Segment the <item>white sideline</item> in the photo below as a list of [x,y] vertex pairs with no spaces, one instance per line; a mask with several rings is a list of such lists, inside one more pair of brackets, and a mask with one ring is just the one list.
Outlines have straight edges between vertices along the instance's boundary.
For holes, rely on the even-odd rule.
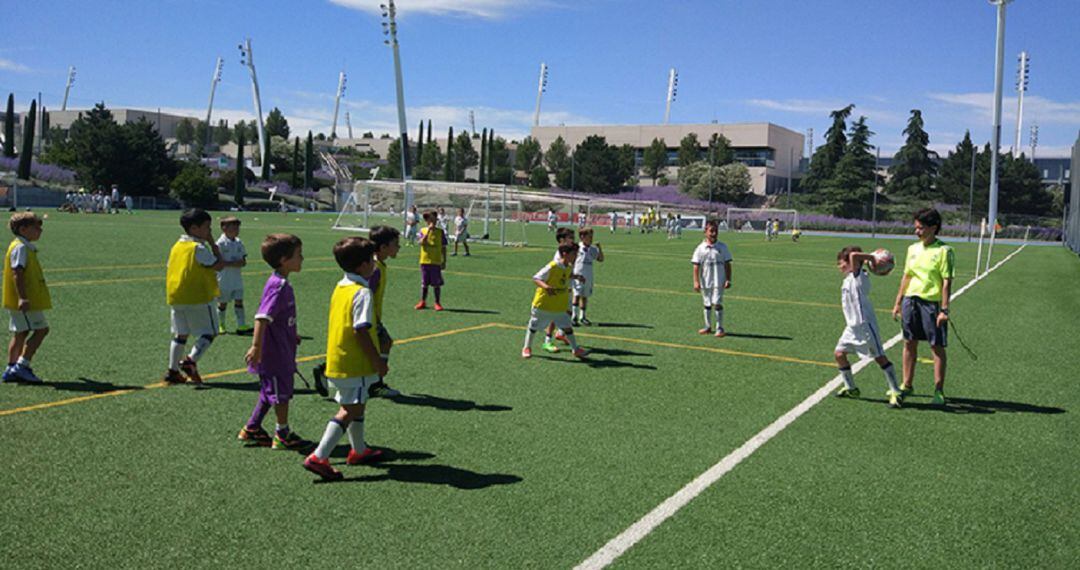
[[[814,406],[823,400],[843,382],[842,377],[838,375],[721,460],[682,488],[575,567],[575,570],[597,570],[606,567],[696,497]],[[952,295],[954,300],[978,282],[1000,267],[1025,248],[1026,243],[981,275],[971,280]],[[852,367],[853,375],[872,363],[873,359],[863,359]],[[885,349],[890,348],[900,341],[902,334],[897,334],[885,343]]]

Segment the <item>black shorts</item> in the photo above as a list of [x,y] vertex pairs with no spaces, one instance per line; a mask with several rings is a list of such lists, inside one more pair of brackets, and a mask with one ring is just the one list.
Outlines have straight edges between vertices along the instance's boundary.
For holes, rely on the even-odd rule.
[[925,340],[932,346],[947,347],[947,323],[940,327],[935,323],[940,310],[939,303],[925,300],[918,297],[904,297],[902,301],[902,323],[903,339],[908,340]]

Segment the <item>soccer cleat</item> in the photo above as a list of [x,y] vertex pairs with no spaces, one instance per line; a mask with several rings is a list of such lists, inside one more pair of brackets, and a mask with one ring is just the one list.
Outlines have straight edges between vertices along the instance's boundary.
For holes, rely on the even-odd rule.
[[385,459],[384,455],[382,451],[367,447],[363,452],[357,453],[354,449],[350,449],[346,462],[349,465],[366,465],[380,462]]
[[547,352],[551,353],[555,353],[559,352],[559,348],[552,342],[544,342],[542,345],[542,349]]
[[283,438],[279,433],[275,432],[271,446],[273,450],[289,450],[296,451],[310,448],[313,444],[312,442],[305,440],[296,434],[295,432],[289,431]]
[[468,252],[467,252],[463,255],[466,257],[468,257],[472,255]]
[[718,328],[714,336],[717,338],[722,338],[726,336],[728,336],[727,335],[726,331],[722,328]]
[[244,425],[237,436],[237,439],[244,442],[265,445],[271,443],[271,436],[261,426],[253,430]]
[[172,385],[173,384],[181,384],[186,382],[186,380],[180,372],[176,370],[169,369],[164,376],[162,380],[164,383]]
[[573,355],[578,358],[583,360],[587,359],[589,352],[588,350],[579,347],[578,349],[574,350]]
[[180,369],[190,382],[197,384],[202,384],[203,381],[198,371],[196,362],[189,357],[185,357],[180,363]]
[[848,388],[845,386],[836,392],[835,396],[839,398],[859,398],[860,394],[860,390],[856,387],[852,388]]
[[225,324],[219,324],[218,331],[218,335],[223,335],[227,334],[227,331],[224,325]]
[[523,348],[521,352],[521,357],[525,359],[531,358],[532,354],[531,348]]
[[38,384],[42,383],[43,381],[33,373],[31,367],[17,363],[12,368],[12,372],[18,381],[25,383]]
[[385,382],[379,381],[371,386],[369,389],[369,397],[393,398],[392,397],[400,396],[401,392],[388,386]]
[[933,396],[931,401],[931,405],[943,407],[946,405],[946,399],[942,390],[936,390]]
[[458,255],[456,252],[454,252],[450,254],[450,256],[455,257]]
[[434,305],[434,310],[437,311],[443,311],[444,309],[441,305],[440,303],[436,302]]
[[307,457],[303,463],[303,467],[307,470],[319,476],[325,481],[337,481],[342,479],[343,475],[331,466],[328,461],[319,459],[316,455],[312,454]]
[[900,393],[902,397],[910,396],[913,392],[913,387],[909,385],[900,385]]
[[894,409],[898,409],[902,407],[902,395],[898,392],[890,391],[887,392],[888,400],[888,406]]
[[586,326],[592,326],[593,323],[588,319],[584,317],[581,317],[579,321],[581,325]]
[[252,335],[255,330],[251,327],[240,327],[235,331],[237,335],[248,336]]
[[571,322],[572,326],[576,327],[581,326],[581,325],[580,321],[576,318],[573,318]]
[[426,308],[426,302],[424,301],[419,301],[414,307],[414,309],[418,310],[422,310]]
[[564,333],[560,330],[557,330],[555,334],[555,339],[563,343],[564,344],[569,344],[569,342],[567,338]]
[[698,330],[698,334],[703,335],[713,334],[712,333],[712,329],[708,327],[703,328]]
[[17,379],[14,373],[14,365],[12,365],[7,367],[0,378],[0,381],[5,382],[16,382]]

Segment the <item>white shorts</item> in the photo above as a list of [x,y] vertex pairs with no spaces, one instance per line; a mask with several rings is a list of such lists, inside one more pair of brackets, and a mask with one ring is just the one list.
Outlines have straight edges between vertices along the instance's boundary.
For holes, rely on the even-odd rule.
[[722,286],[714,288],[701,288],[701,292],[703,300],[703,304],[706,306],[710,306],[721,305],[723,302],[724,288]]
[[183,336],[217,336],[219,323],[217,309],[212,303],[203,305],[181,305],[171,306],[171,331],[174,335]]
[[879,331],[868,323],[864,323],[853,327],[849,326],[845,328],[835,348],[835,352],[854,353],[864,358],[876,358],[885,354]]
[[538,331],[546,327],[550,323],[554,323],[557,328],[562,329],[568,329],[572,328],[570,317],[566,312],[556,312],[540,310],[534,307],[531,312],[531,316],[528,327],[531,331]]
[[228,288],[221,287],[220,294],[218,298],[218,303],[227,303],[231,301],[243,301],[243,295],[244,291],[242,287],[236,288]]
[[379,381],[379,375],[371,375],[367,376],[343,378],[341,379],[327,378],[328,383],[336,389],[335,401],[342,405],[365,404],[369,397],[368,392],[370,387]]
[[48,328],[48,324],[45,316],[44,311],[27,311],[9,310],[10,316],[9,331],[16,333],[39,330]]
[[591,297],[593,293],[593,279],[587,278],[583,281],[574,280],[572,284],[573,297]]

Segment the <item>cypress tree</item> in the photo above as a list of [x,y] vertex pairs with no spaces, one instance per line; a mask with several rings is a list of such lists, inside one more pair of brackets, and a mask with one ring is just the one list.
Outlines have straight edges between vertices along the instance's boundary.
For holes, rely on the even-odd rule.
[[423,155],[424,133],[424,123],[422,119],[419,124],[419,135],[417,141],[417,164],[421,163]]
[[244,166],[244,134],[242,130],[237,133],[238,140],[237,160],[234,185],[234,200],[237,206],[242,206],[244,202],[244,193],[246,186],[246,181],[245,176],[246,170]]
[[299,186],[299,182],[298,169],[300,165],[299,158],[300,140],[298,136],[294,140],[294,145],[292,161],[291,177],[290,186],[295,189]]
[[454,178],[454,170],[453,137],[453,127],[451,126],[448,131],[448,135],[445,156],[444,180],[452,182]]
[[[492,148],[492,144],[495,139],[494,129],[491,129],[488,134],[488,141],[487,164],[486,166],[487,170],[486,180],[490,182],[493,180],[494,170],[494,164]],[[480,168],[485,168],[482,164]]]
[[429,144],[432,143],[432,135],[433,137],[432,130],[432,124],[430,119],[429,118],[427,125],[427,141],[425,141]]
[[30,174],[33,148],[37,106],[35,99],[31,104],[25,125],[23,146],[20,154],[17,172],[17,177],[21,179],[30,179]]
[[811,190],[819,189],[832,179],[836,167],[843,155],[847,146],[846,127],[846,120],[850,115],[854,107],[853,103],[841,109],[832,111],[830,115],[833,121],[825,136],[825,144],[820,147],[813,152],[808,173],[801,183],[802,187]]
[[479,182],[483,183],[486,182],[486,174],[485,170],[487,151],[487,142],[488,136],[486,127],[482,131],[479,171],[478,178],[479,176]]
[[313,158],[313,136],[311,131],[309,131],[305,145],[304,178],[304,189],[311,189],[313,184],[313,173],[314,169]]
[[271,178],[271,171],[270,167],[271,159],[271,144],[272,136],[267,132],[265,139],[265,147],[262,154],[261,176],[264,181],[269,181]]
[[10,158],[15,158],[14,126],[14,96],[12,92],[8,98],[5,117],[5,135],[3,147],[3,156]]
[[41,131],[42,143],[48,143],[48,138],[50,126],[49,119],[48,111],[44,105],[42,105],[41,119],[42,123],[40,131]]

